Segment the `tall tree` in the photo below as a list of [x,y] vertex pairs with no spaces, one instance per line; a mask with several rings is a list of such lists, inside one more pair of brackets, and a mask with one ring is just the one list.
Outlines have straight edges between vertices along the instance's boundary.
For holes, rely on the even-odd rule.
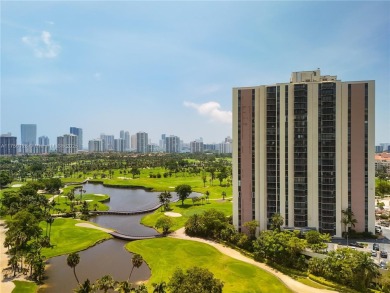
[[279,233],[281,230],[281,226],[282,226],[284,222],[284,218],[278,213],[276,213],[272,215],[271,220],[271,229],[273,230],[277,230]]
[[259,225],[259,222],[255,220],[251,220],[253,221],[245,222],[243,226],[248,229],[249,235],[251,239],[255,239],[256,237],[256,230]]
[[78,253],[70,253],[67,258],[67,265],[73,269],[73,272],[77,282],[80,286],[80,283],[76,273],[76,267],[79,263],[80,261],[80,257]]
[[176,186],[175,191],[176,191],[179,198],[182,202],[182,207],[184,204],[184,200],[187,199],[192,192],[192,189],[190,185],[185,184],[181,184],[181,185]]
[[137,254],[133,254],[132,258],[131,262],[132,260],[132,268],[129,275],[128,280],[129,282],[131,277],[131,276],[133,272],[134,268],[139,268],[143,263],[143,259],[141,255]]
[[355,227],[357,221],[352,210],[349,208],[346,209],[341,211],[342,213],[342,217],[341,221],[345,228],[345,233],[347,233],[349,227]]

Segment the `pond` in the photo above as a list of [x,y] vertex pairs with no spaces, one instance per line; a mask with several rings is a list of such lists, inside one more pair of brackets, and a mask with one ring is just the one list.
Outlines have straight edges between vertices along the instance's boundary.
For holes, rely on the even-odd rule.
[[[80,262],[76,268],[76,273],[80,281],[83,282],[88,278],[92,283],[106,274],[113,276],[114,280],[121,281],[127,280],[131,270],[132,266],[131,260],[132,254],[125,250],[124,245],[128,242],[117,239],[110,239],[88,249],[83,251],[79,252],[80,258]],[[48,262],[46,270],[47,279],[44,287],[38,292],[58,293],[63,292],[72,292],[78,286],[72,270],[66,263],[67,255],[57,257],[51,258]],[[151,274],[150,270],[146,263],[143,263],[141,267],[134,269],[130,280],[133,284],[142,281],[148,280]]]

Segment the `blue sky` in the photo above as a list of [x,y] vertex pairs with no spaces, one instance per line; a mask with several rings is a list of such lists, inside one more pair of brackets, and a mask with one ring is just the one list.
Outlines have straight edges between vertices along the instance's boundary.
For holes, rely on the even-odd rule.
[[27,1],[1,1],[1,133],[10,132],[20,138],[20,123],[37,123],[38,136],[47,135],[54,144],[57,136],[69,133],[69,126],[83,127],[85,147],[89,139],[97,138],[101,133],[119,135],[120,130],[127,130],[132,134],[144,130],[156,144],[162,133],[179,136],[186,142],[202,137],[206,143],[219,142],[231,134],[231,99],[232,87],[288,82],[292,71],[320,69],[323,75],[337,75],[340,80],[376,80],[376,142],[390,142],[388,119],[390,104],[390,2],[230,2],[226,1],[208,2],[141,2],[69,1],[63,2]]

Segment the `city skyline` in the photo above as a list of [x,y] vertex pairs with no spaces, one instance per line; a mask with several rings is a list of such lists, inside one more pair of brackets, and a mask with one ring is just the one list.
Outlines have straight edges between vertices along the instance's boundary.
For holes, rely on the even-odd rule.
[[121,129],[131,133],[146,132],[153,142],[157,142],[162,134],[175,135],[188,142],[202,136],[205,142],[219,142],[232,133],[232,114],[231,88],[237,86],[249,86],[287,81],[285,72],[321,69],[323,75],[337,73],[340,80],[375,80],[376,94],[376,144],[390,142],[390,133],[386,127],[386,115],[390,106],[389,69],[389,3],[384,2],[171,2],[24,2],[14,1],[1,3],[2,46],[1,133],[10,132],[20,140],[20,124],[29,123],[37,124],[37,136],[47,135],[52,143],[57,136],[69,132],[70,125],[84,129],[83,145],[105,133],[118,137]]

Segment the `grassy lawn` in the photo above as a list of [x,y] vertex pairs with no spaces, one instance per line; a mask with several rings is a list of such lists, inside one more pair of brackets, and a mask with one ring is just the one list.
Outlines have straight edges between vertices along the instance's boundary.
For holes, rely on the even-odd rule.
[[214,276],[224,282],[223,292],[291,292],[279,279],[261,269],[254,266],[231,258],[221,253],[214,248],[206,244],[191,241],[168,238],[160,238],[155,239],[129,242],[126,247],[129,251],[141,254],[151,269],[152,275],[148,283],[150,289],[153,282],[159,282],[164,281],[168,282],[174,271],[178,266],[184,270],[194,266],[204,267],[213,272]]
[[13,281],[14,285],[15,283],[15,287],[12,291],[12,293],[33,293],[37,292],[39,286],[32,282],[22,281]]
[[[95,203],[96,205],[96,210],[105,211],[109,209],[107,205],[103,203],[105,200],[110,199],[108,195],[99,196],[94,194],[83,194],[82,199],[82,201],[87,201],[89,208],[89,210],[94,210],[95,208]],[[70,202],[68,198],[64,195],[62,194],[57,197],[53,200],[56,202],[55,208],[64,212],[70,212]],[[76,193],[75,195],[75,199],[73,202],[76,204],[75,207],[79,211],[82,205],[82,202],[78,201],[80,200],[80,195]]]
[[[56,218],[52,224],[51,233],[51,244],[55,247],[51,248],[46,248],[42,249],[42,254],[48,258],[82,250],[94,245],[99,242],[106,239],[112,238],[112,236],[106,233],[99,230],[87,228],[79,227],[75,226],[76,223],[81,223],[85,221],[79,221],[79,220],[60,218]],[[46,222],[42,222],[41,225],[44,235],[46,230]]]
[[[172,217],[173,226],[172,226],[171,230],[174,231],[184,226],[189,217],[195,214],[200,214],[207,210],[214,208],[215,209],[223,212],[227,216],[232,215],[232,202],[228,200],[222,201],[218,201],[210,200],[210,203],[198,204],[193,205],[191,199],[184,200],[184,204],[182,207],[181,201],[174,203],[169,204],[171,208],[170,212],[173,212],[182,214],[182,217]],[[142,224],[153,228],[158,218],[164,216],[164,212],[160,208],[153,213],[149,215],[144,216],[141,221]]]
[[[119,170],[115,170],[111,180],[107,178],[101,179],[99,175],[95,180],[100,181],[107,185],[143,187],[155,191],[174,191],[175,186],[182,184],[187,184],[191,186],[194,192],[204,193],[208,190],[210,193],[210,198],[221,198],[222,191],[226,192],[227,198],[232,196],[232,186],[224,186],[227,182],[226,178],[223,182],[221,187],[219,180],[215,178],[212,183],[210,180],[211,176],[207,172],[207,181],[204,185],[201,174],[194,175],[187,172],[183,172],[173,173],[172,175],[165,178],[162,175],[167,171],[163,168],[151,168],[149,169],[140,169],[141,175],[133,178],[132,174],[121,174]],[[87,177],[92,178],[92,174],[88,174],[83,178],[60,178],[64,183],[75,182],[83,182]],[[162,178],[150,178],[151,174],[155,175],[160,174]]]

